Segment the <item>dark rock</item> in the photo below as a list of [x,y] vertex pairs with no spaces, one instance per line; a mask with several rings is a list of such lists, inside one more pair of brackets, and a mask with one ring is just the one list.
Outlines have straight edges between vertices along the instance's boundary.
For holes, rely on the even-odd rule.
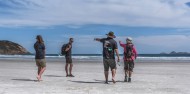
[[167,53],[163,52],[159,54],[165,54],[178,55],[183,55],[187,54],[190,55],[190,53],[186,52],[179,52],[173,51],[169,53]]
[[1,40],[0,43],[0,54],[9,55],[13,55],[17,54],[21,55],[26,54],[30,54],[30,52],[28,52],[25,48],[18,44],[10,41],[5,40]]
[[177,54],[177,52],[173,51],[169,54]]

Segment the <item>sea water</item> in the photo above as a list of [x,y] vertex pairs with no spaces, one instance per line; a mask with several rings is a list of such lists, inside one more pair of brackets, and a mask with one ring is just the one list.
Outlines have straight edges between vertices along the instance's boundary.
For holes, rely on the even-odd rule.
[[[145,61],[149,61],[153,62],[152,61],[156,62],[157,60],[157,62],[162,61],[175,61],[190,62],[190,55],[188,54],[183,54],[185,55],[179,54],[181,55],[173,54],[175,55],[167,54],[139,54],[136,60],[138,62]],[[101,61],[103,58],[104,57],[100,54],[73,54],[72,57],[74,59],[83,61],[84,60],[93,60],[91,61],[96,60],[97,62],[97,60]],[[34,59],[35,57],[35,55],[0,55],[0,59]],[[65,58],[66,57],[56,54],[47,54],[46,57],[46,59],[55,59],[59,60],[60,58],[60,60]],[[123,55],[120,55],[121,60],[123,57]]]

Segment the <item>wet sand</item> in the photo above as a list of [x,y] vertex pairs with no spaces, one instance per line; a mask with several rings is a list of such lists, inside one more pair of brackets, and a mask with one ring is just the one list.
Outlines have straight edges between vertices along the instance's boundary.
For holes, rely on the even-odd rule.
[[185,62],[181,63],[180,61],[174,62],[153,62],[155,63],[147,62],[136,62],[132,82],[130,83],[123,82],[124,76],[123,65],[118,66],[117,70],[116,79],[117,83],[113,84],[111,81],[111,72],[108,80],[110,80],[109,84],[104,84],[103,64],[102,64],[101,60],[93,61],[84,61],[74,60],[74,65],[73,74],[76,76],[73,78],[65,77],[65,73],[64,68],[65,63],[64,59],[62,60],[47,60],[47,69],[44,74],[41,82],[37,82],[36,79],[37,68],[33,59],[0,59],[0,94],[190,94],[190,88],[189,90],[190,85],[189,81],[190,77],[190,62]]

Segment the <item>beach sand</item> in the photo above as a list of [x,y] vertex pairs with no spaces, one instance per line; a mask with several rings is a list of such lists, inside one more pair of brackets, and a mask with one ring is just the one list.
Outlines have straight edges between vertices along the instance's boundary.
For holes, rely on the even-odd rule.
[[104,84],[103,64],[101,60],[93,61],[85,61],[73,60],[74,64],[73,73],[76,76],[73,78],[65,77],[64,65],[65,65],[65,60],[47,60],[47,69],[44,74],[42,82],[36,82],[36,78],[37,68],[33,59],[0,59],[0,94],[190,94],[190,88],[189,90],[190,84],[189,82],[190,78],[190,63],[172,62],[168,63],[160,62],[153,62],[155,63],[147,62],[136,62],[134,72],[132,79],[132,83],[123,83],[124,77],[123,65],[117,67],[117,72],[116,77],[117,83],[113,84],[111,81],[111,72],[109,76],[110,84]]

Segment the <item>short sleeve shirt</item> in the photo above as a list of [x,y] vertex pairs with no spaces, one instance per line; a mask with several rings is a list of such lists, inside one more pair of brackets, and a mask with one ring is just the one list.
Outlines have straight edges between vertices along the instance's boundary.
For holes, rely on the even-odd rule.
[[[114,52],[115,54],[115,49],[118,49],[117,42],[112,38],[107,37],[109,38],[104,38],[100,39],[100,42],[104,43],[103,44],[103,58],[105,59],[115,59],[115,55]],[[108,57],[110,58],[108,58],[106,54],[106,51],[108,44],[109,46],[112,50],[111,55]]]
[[36,52],[35,57],[35,59],[44,59],[45,57],[45,45],[42,43],[37,42],[34,44],[34,48]]

